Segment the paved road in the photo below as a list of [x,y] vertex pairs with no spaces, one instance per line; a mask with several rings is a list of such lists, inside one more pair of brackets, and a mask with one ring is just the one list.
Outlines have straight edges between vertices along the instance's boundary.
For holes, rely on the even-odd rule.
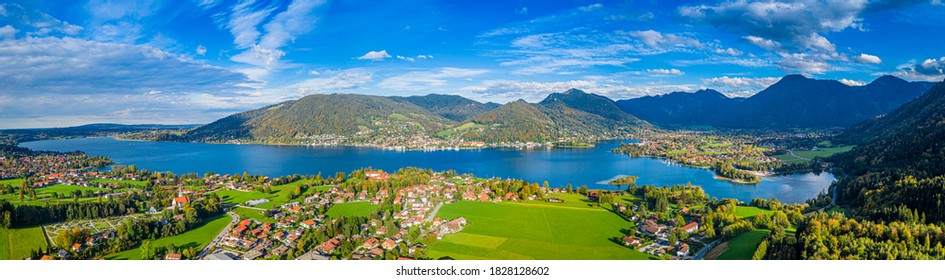
[[431,222],[437,213],[439,209],[443,206],[443,203],[439,203],[433,210],[430,215],[428,215],[425,219],[426,222]]
[[232,212],[228,211],[227,212],[232,218],[231,223],[228,224],[226,228],[221,231],[213,240],[204,247],[195,259],[199,260],[203,258],[210,253],[208,249],[215,247],[217,243],[222,241],[226,234],[229,233],[232,227],[239,222],[239,216]]

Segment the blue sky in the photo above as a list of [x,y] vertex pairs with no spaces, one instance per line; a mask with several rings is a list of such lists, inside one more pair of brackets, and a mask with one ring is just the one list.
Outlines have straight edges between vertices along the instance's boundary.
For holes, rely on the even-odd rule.
[[0,111],[0,128],[65,126],[101,122],[134,123],[205,123],[229,114],[311,94],[338,92],[383,95],[457,94],[480,101],[541,100],[546,94],[577,88],[618,99],[712,88],[731,96],[750,96],[787,74],[798,73],[820,79],[833,79],[859,86],[887,73],[909,80],[942,81],[944,64],[945,5],[938,1],[719,1],[697,2],[665,1],[349,1],[234,1],[212,0],[174,1],[93,1],[0,1]]

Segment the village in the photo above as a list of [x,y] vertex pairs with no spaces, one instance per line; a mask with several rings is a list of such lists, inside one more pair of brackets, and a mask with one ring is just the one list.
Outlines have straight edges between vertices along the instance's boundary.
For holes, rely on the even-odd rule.
[[[700,229],[701,213],[689,213],[688,209],[666,208],[669,217],[681,216],[683,220],[665,217],[667,213],[639,211],[644,204],[601,200],[602,192],[554,188],[499,178],[486,179],[446,172],[406,170],[395,173],[366,169],[324,178],[320,176],[291,176],[275,178],[245,174],[204,174],[203,178],[192,174],[178,175],[140,170],[132,166],[114,166],[109,170],[82,168],[81,164],[69,164],[68,157],[53,154],[4,161],[4,172],[32,171],[34,175],[21,182],[17,190],[29,189],[44,195],[36,197],[36,202],[60,204],[139,198],[140,208],[127,215],[86,221],[45,224],[50,231],[45,238],[52,244],[58,242],[57,233],[74,229],[88,231],[83,239],[44,254],[46,259],[106,258],[111,256],[84,252],[112,252],[95,247],[119,234],[121,222],[128,219],[156,221],[158,226],[185,222],[190,204],[220,201],[226,214],[219,218],[222,229],[218,230],[200,248],[170,248],[146,256],[168,260],[189,259],[237,260],[274,259],[324,260],[329,259],[424,259],[428,245],[462,230],[471,222],[462,216],[448,218],[437,216],[439,208],[460,201],[482,203],[537,202],[553,204],[577,198],[597,208],[611,209],[626,221],[627,236],[613,237],[634,250],[660,258],[689,259],[695,257],[695,251],[707,247],[705,233]],[[84,188],[70,200],[65,196],[45,196],[43,190],[66,188]],[[356,206],[358,213],[331,213],[346,206]],[[7,199],[15,203],[28,203],[30,198],[19,199]]]

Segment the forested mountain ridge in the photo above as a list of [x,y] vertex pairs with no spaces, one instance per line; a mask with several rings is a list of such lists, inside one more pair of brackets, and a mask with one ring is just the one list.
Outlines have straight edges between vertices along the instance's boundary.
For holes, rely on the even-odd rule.
[[622,110],[654,124],[666,126],[683,125],[716,125],[720,123],[722,117],[745,98],[730,98],[717,91],[710,89],[704,89],[692,93],[684,92],[675,92],[663,95],[653,96],[646,96],[634,99],[616,101],[617,106]]
[[773,234],[768,236],[756,253],[769,259],[945,259],[945,230],[942,226],[945,221],[945,109],[945,82],[937,84],[924,94],[884,116],[874,118],[846,129],[837,140],[859,145],[854,150],[831,157],[840,179],[832,188],[838,204],[845,213],[812,213],[798,225],[796,235]]
[[[490,143],[510,143],[523,142],[546,143],[564,140],[593,140],[617,137],[635,129],[649,127],[648,123],[622,111],[608,98],[572,89],[564,93],[553,93],[541,103],[529,103],[522,100],[510,102],[500,106],[494,103],[482,103],[458,96],[433,94],[424,96],[395,97],[349,94],[313,95],[232,115],[192,130],[171,141],[241,142],[304,144],[326,138],[339,139],[331,144],[377,143],[379,139],[401,139],[395,141],[480,141]],[[412,137],[420,137],[428,140],[403,140]]]
[[490,102],[483,103],[460,96],[454,95],[432,94],[421,96],[397,97],[390,97],[391,99],[399,101],[408,102],[430,111],[442,117],[455,121],[462,121],[478,115],[484,112],[497,108],[502,105]]
[[710,90],[701,91],[694,94],[682,93],[674,93],[657,97],[646,97],[616,101],[621,109],[650,122],[665,126],[698,125],[732,128],[767,129],[802,128],[823,128],[844,127],[855,124],[876,116],[884,114],[927,91],[935,83],[923,82],[910,82],[891,76],[883,76],[864,86],[852,86],[833,80],[817,80],[798,75],[788,75],[760,92],[747,98],[729,98]]
[[350,94],[333,94],[327,95],[317,94],[307,96],[300,99],[269,106],[232,115],[190,131],[184,135],[183,139],[191,141],[210,141],[247,140],[283,142],[290,142],[294,139],[302,139],[318,135],[335,135],[349,137],[389,136],[412,134],[429,135],[449,127],[453,122],[430,112],[411,103],[395,101],[386,97]]

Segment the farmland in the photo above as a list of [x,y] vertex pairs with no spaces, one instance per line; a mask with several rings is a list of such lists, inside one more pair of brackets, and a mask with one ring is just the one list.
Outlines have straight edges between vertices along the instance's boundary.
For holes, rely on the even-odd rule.
[[484,203],[462,201],[443,206],[436,216],[446,219],[465,217],[469,224],[459,233],[447,235],[430,246],[428,256],[432,258],[447,257],[457,259],[646,259],[650,256],[622,246],[613,240],[625,235],[630,223],[603,209],[560,206],[551,203],[541,204],[507,202],[503,203]]
[[739,235],[727,242],[728,248],[725,252],[718,256],[718,260],[750,260],[752,256],[761,242],[768,233],[768,230],[756,230],[748,232]]
[[771,214],[775,211],[773,211],[750,206],[738,206],[736,208],[735,215],[740,218],[749,218],[761,213]]
[[32,250],[47,248],[47,243],[41,227],[31,227],[29,228],[0,228],[0,260],[21,260],[29,257]]
[[332,206],[329,209],[326,214],[330,217],[344,217],[363,216],[367,216],[376,211],[377,209],[377,205],[373,205],[367,202],[353,202],[349,203],[336,204]]

